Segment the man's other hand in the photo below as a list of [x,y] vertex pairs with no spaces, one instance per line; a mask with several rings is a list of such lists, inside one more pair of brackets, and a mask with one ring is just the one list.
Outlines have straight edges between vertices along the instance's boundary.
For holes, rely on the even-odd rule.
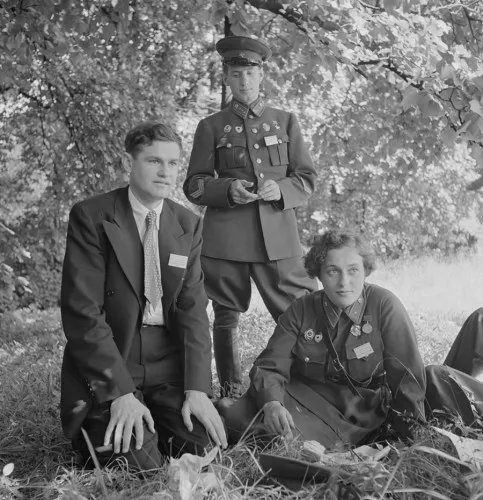
[[246,188],[252,187],[255,184],[246,180],[241,179],[237,179],[230,184],[229,192],[231,197],[236,204],[247,204],[254,201],[258,200],[258,195],[250,192]]
[[264,423],[270,432],[289,438],[292,438],[292,431],[295,427],[291,414],[279,401],[270,401],[263,406],[264,418]]
[[135,448],[139,451],[142,447],[144,436],[143,420],[145,421],[148,429],[155,434],[154,422],[149,409],[144,405],[131,393],[117,398],[112,402],[110,420],[104,438],[104,447],[110,444],[112,433],[114,433],[113,444],[114,453],[119,453],[121,450],[121,441],[122,443],[122,453],[128,453],[132,435],[134,429],[136,442]]
[[209,398],[204,392],[194,390],[186,391],[186,398],[181,411],[184,423],[190,433],[193,429],[193,424],[191,419],[191,415],[195,416],[205,428],[215,443],[217,445],[223,448],[227,448],[227,439],[223,422],[218,412]]
[[270,179],[266,181],[259,187],[258,192],[258,196],[263,200],[268,202],[275,201],[279,201],[281,198],[281,193],[279,185],[275,181]]

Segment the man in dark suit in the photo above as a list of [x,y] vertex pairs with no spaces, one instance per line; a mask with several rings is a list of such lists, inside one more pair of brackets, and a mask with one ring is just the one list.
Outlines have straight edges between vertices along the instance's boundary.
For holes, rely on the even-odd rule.
[[237,327],[240,313],[248,310],[251,293],[251,278],[255,282],[265,305],[275,321],[288,307],[294,299],[316,289],[316,282],[308,277],[302,263],[302,252],[294,209],[308,200],[314,189],[316,173],[296,117],[293,113],[267,106],[258,93],[263,76],[263,64],[271,55],[270,48],[258,40],[241,36],[229,36],[217,42],[216,47],[223,60],[224,81],[231,89],[233,96],[231,104],[221,111],[201,120],[196,131],[187,175],[183,188],[188,199],[195,204],[207,207],[204,219],[202,261],[207,293],[213,304],[214,314],[213,339],[216,364],[223,395],[238,395],[242,380],[238,348]]
[[175,454],[182,450],[201,454],[211,440],[218,445],[227,446],[224,426],[209,397],[211,390],[211,344],[200,260],[201,241],[201,220],[188,210],[167,198],[176,182],[182,142],[173,130],[160,122],[147,122],[137,126],[126,135],[123,162],[129,173],[129,186],[88,199],[74,205],[70,214],[62,281],[61,304],[63,327],[67,339],[61,375],[61,418],[64,432],[84,461],[90,456],[80,427],[86,431],[102,463],[108,463],[122,452],[130,465],[143,469],[160,466],[161,454]]

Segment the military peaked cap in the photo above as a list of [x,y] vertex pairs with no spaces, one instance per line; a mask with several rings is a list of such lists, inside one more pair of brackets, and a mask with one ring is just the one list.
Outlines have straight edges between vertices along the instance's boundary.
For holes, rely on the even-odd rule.
[[259,40],[243,36],[228,36],[218,41],[216,45],[217,52],[222,56],[224,64],[242,66],[261,66],[263,61],[268,60],[272,53],[269,47]]

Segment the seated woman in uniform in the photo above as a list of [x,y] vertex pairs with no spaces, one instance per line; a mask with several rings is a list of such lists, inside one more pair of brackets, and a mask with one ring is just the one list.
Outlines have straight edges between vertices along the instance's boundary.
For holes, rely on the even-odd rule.
[[[236,443],[261,409],[262,422],[252,427],[257,434],[290,436],[295,432],[305,440],[316,440],[328,448],[342,445],[356,445],[375,437],[384,423],[389,420],[394,431],[402,436],[408,436],[408,422],[425,419],[426,373],[416,340],[414,328],[406,310],[397,297],[388,290],[364,281],[375,268],[375,254],[370,244],[352,230],[330,230],[316,238],[305,260],[305,266],[309,275],[320,279],[324,289],[296,299],[280,318],[268,345],[255,361],[250,373],[251,384],[246,394],[237,401],[221,400],[217,408],[225,420],[231,443]],[[449,394],[441,394],[441,367],[431,367],[432,404],[441,408],[450,398]]]

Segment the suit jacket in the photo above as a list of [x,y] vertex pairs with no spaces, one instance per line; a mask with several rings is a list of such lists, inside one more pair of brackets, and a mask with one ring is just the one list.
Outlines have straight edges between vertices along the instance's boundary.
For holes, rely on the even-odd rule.
[[[187,176],[183,188],[186,195],[192,203],[207,207],[204,219],[202,254],[208,257],[245,262],[262,262],[300,256],[302,252],[298,232],[294,208],[307,201],[314,189],[316,173],[304,142],[296,116],[292,113],[265,106],[260,100],[250,109],[234,100],[227,108],[200,121],[196,131]],[[277,202],[267,202],[260,200],[244,205],[232,204],[228,195],[230,184],[237,179],[243,179],[255,183],[255,191],[258,185],[269,179],[275,180],[280,187],[282,198]]]
[[[65,435],[70,438],[77,433],[93,402],[102,403],[134,391],[135,387],[126,365],[134,334],[140,330],[145,302],[144,293],[144,258],[142,245],[128,198],[127,186],[75,204],[70,213],[61,289],[61,308],[63,327],[67,340],[61,374],[61,419]],[[160,218],[159,246],[163,295],[162,301],[165,324],[175,343],[180,345],[184,351],[184,390],[197,390],[211,394],[211,342],[206,308],[208,301],[204,290],[200,259],[201,243],[201,220],[190,211],[173,201],[165,199]],[[171,254],[187,256],[186,268],[172,266],[169,262]]]

